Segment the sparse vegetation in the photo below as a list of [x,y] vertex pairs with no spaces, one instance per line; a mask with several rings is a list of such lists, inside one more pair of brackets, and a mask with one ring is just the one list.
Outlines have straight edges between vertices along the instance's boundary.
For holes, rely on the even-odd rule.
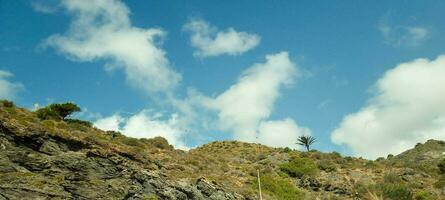
[[[291,180],[276,175],[270,174],[266,174],[261,177],[261,182],[263,193],[270,196],[274,198],[272,199],[287,200],[294,200],[303,199],[304,195],[302,191],[295,187]],[[259,183],[255,181],[252,186],[253,190],[257,189],[258,184]]]
[[311,159],[307,158],[293,158],[290,162],[279,165],[280,170],[292,177],[297,177],[299,178],[305,176],[312,176],[316,174],[318,170],[317,171],[317,166]]
[[310,147],[314,142],[315,144],[316,139],[314,137],[310,136],[306,136],[302,135],[304,136],[299,136],[297,140],[298,141],[297,144],[303,146],[308,150],[306,151],[310,151]]
[[145,141],[150,144],[151,144],[156,147],[162,149],[173,149],[173,146],[169,144],[167,140],[165,138],[157,136],[157,137],[146,139],[142,139]]
[[383,181],[383,182],[377,184],[371,185],[369,190],[367,191],[374,191],[377,195],[381,196],[385,199],[409,200],[413,200],[413,196],[412,192],[397,174],[393,173],[389,173],[384,176]]
[[334,163],[328,160],[322,160],[318,162],[318,168],[324,171],[328,172],[332,172],[336,171],[336,167]]
[[[196,181],[199,177],[204,177],[210,181],[214,181],[223,187],[254,200],[257,194],[256,169],[260,169],[264,199],[344,199],[355,193],[362,199],[416,199],[424,200],[437,199],[445,186],[445,175],[443,171],[445,145],[436,141],[432,141],[426,144],[419,145],[417,149],[393,156],[389,159],[382,159],[375,161],[354,157],[342,157],[338,152],[326,153],[310,149],[304,152],[287,148],[274,148],[261,145],[234,141],[223,141],[213,142],[187,151],[175,150],[164,138],[138,139],[127,137],[118,132],[112,131],[102,131],[91,126],[90,122],[72,119],[67,115],[64,119],[59,115],[42,120],[37,113],[13,106],[9,107],[4,106],[4,102],[0,100],[0,120],[7,122],[3,124],[13,130],[21,137],[38,138],[44,140],[58,138],[66,144],[59,146],[67,151],[76,151],[76,155],[87,151],[93,160],[109,159],[111,155],[116,154],[127,158],[129,162],[136,162],[147,168],[151,172],[159,170],[172,181],[183,180]],[[32,181],[29,177],[30,182],[38,188],[46,187],[48,183]],[[57,180],[47,177],[49,181],[64,182],[62,175],[57,175]],[[41,151],[39,146],[33,146],[29,150]],[[94,177],[98,184],[105,183]],[[17,176],[11,173],[11,180]],[[143,198],[150,198],[148,193]],[[49,154],[43,157],[47,158],[52,156]]]
[[91,122],[77,119],[65,119],[66,122],[72,124],[76,124],[88,127],[92,127],[92,123]]
[[443,159],[442,159],[440,163],[438,165],[439,170],[441,174],[445,174],[445,158]]
[[414,196],[413,199],[416,200],[431,200],[435,199],[429,192],[422,190],[421,191],[417,191]]
[[10,108],[15,107],[14,103],[12,101],[6,100],[0,100],[0,105],[4,107]]

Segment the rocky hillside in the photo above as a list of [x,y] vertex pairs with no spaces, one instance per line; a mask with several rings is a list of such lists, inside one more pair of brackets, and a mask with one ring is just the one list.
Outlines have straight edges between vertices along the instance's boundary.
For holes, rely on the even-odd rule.
[[140,139],[128,138],[117,132],[107,132],[91,127],[88,123],[77,120],[42,120],[34,113],[3,101],[0,104],[0,200],[7,199],[240,199],[258,199],[256,191],[256,172],[260,171],[264,199],[429,199],[445,199],[445,169],[440,170],[441,162],[445,162],[445,142],[431,140],[397,156],[390,156],[373,161],[351,157],[344,157],[337,153],[324,153],[316,151],[304,152],[281,148],[272,148],[260,145],[233,141],[212,142],[187,152],[173,149],[164,138]]

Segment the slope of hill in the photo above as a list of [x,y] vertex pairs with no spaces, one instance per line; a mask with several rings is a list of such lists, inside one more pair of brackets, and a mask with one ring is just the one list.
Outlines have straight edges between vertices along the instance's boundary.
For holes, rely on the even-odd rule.
[[97,129],[79,121],[64,121],[40,120],[35,113],[0,101],[0,200],[7,199],[258,199],[256,191],[256,171],[260,170],[263,193],[263,199],[445,199],[445,176],[438,166],[445,157],[445,142],[431,140],[399,155],[373,161],[351,157],[343,157],[337,153],[322,153],[317,151],[301,152],[285,148],[273,148],[261,145],[232,141],[212,142],[187,152],[173,149],[164,138],[142,139],[128,138],[117,132],[108,132]]

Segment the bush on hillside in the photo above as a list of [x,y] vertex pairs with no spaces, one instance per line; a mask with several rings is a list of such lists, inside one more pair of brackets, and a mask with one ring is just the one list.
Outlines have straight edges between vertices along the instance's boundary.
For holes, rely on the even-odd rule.
[[36,113],[38,117],[42,120],[64,120],[69,116],[75,112],[79,112],[82,110],[76,104],[72,103],[68,102],[70,103],[57,104],[53,104],[49,105],[48,106],[37,110]]
[[167,140],[165,138],[158,136],[157,137],[146,139],[140,139],[147,143],[152,145],[160,149],[173,149],[173,146],[169,144]]
[[106,132],[106,133],[111,135],[112,139],[113,138],[119,137],[124,135],[122,133],[118,131],[109,130],[107,131]]
[[324,171],[329,172],[333,172],[337,170],[337,169],[336,165],[332,162],[328,160],[320,160],[322,161],[318,162],[318,168]]
[[300,178],[303,176],[311,176],[315,175],[318,171],[317,166],[311,159],[307,158],[293,158],[290,162],[279,165],[280,170],[292,177],[296,177]]
[[[274,197],[274,199],[289,200],[302,199],[304,198],[304,192],[295,187],[295,185],[289,180],[276,175],[270,174],[266,174],[262,176],[261,177],[261,185],[263,193],[272,197]],[[255,190],[259,189],[258,188],[258,183],[256,179],[251,187]]]
[[436,182],[434,183],[434,187],[440,189],[445,188],[445,175],[441,175],[443,176],[440,176]]
[[432,194],[427,192],[428,191],[420,190],[422,191],[417,191],[415,194],[413,199],[418,200],[431,200],[435,199]]
[[91,122],[77,119],[65,119],[66,122],[72,124],[77,124],[82,125],[88,127],[92,127],[92,123]]
[[440,163],[438,165],[439,170],[441,174],[445,174],[445,158],[443,159],[442,159]]
[[377,187],[380,192],[383,196],[384,197],[389,199],[408,200],[412,200],[413,198],[413,196],[411,190],[406,186],[402,184],[382,183],[384,184],[379,184]]
[[406,185],[401,178],[397,174],[393,173],[389,173],[384,175],[382,183],[377,184],[374,186],[378,193],[384,197],[385,198],[392,199],[405,200],[409,200],[413,199],[413,195],[410,189]]
[[12,108],[10,107],[15,107],[14,103],[12,101],[6,100],[0,100],[0,105],[2,105],[3,107]]

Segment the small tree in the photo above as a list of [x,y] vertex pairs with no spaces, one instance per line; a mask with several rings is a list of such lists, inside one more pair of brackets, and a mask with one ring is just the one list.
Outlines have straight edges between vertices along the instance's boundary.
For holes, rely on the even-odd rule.
[[46,107],[40,109],[36,111],[38,117],[43,120],[49,119],[56,120],[64,120],[70,115],[75,112],[79,112],[82,110],[76,104],[68,102],[69,103],[57,104],[52,104]]
[[302,135],[304,136],[299,136],[297,140],[299,141],[296,144],[306,147],[307,151],[311,150],[310,149],[310,146],[316,141],[315,137],[310,136],[306,136]]
[[443,158],[439,164],[438,163],[439,170],[441,174],[445,174],[445,157],[444,160]]

